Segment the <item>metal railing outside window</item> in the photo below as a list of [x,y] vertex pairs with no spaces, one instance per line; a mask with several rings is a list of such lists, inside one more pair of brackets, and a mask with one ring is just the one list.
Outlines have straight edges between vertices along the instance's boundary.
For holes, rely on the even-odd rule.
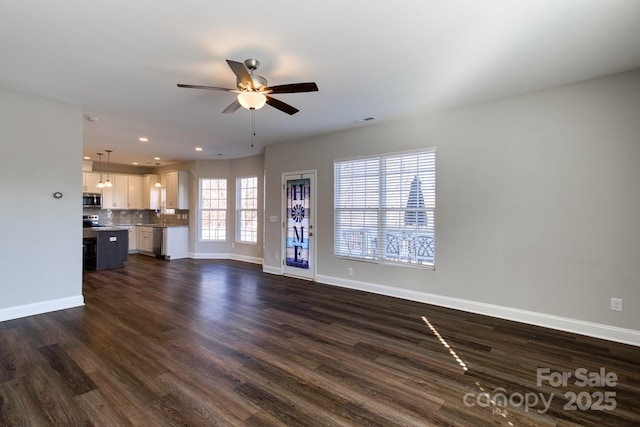
[[420,266],[434,269],[435,263],[435,149],[429,149],[416,152],[391,154],[367,158],[334,161],[334,256],[367,260],[373,262]]

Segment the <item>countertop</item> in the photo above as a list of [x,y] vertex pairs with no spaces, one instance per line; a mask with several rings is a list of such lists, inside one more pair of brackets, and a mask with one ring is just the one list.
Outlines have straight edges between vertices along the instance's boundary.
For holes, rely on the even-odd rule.
[[174,227],[190,227],[187,225],[167,224],[164,225],[160,224],[148,224],[136,223],[138,224],[124,225],[119,225],[122,227],[138,226],[149,227],[163,228]]
[[128,232],[128,229],[120,226],[110,226],[106,227],[83,227],[83,238],[96,238],[99,231],[101,233],[106,232],[123,231]]
[[87,230],[86,229],[98,231],[108,231],[127,230],[127,228],[123,226],[101,226],[97,227],[87,227],[83,229]]

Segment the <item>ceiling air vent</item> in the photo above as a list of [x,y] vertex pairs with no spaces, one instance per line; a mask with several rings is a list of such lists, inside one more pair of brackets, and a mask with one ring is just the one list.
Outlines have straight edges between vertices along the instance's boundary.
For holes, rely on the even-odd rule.
[[371,116],[369,117],[364,118],[357,120],[355,120],[354,123],[361,123],[375,120],[377,118],[372,116]]

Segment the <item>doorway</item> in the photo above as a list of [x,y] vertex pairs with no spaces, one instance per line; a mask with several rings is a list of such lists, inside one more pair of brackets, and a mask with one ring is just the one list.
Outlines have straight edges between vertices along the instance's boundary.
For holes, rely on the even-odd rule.
[[283,274],[314,281],[315,275],[315,231],[316,171],[309,171],[282,173],[282,211],[283,225],[282,240],[283,244],[282,248]]

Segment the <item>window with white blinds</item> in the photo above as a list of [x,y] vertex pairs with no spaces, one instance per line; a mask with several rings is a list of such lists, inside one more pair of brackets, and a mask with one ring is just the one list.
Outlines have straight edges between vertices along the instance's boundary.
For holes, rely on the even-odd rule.
[[435,259],[435,149],[430,149],[418,152],[394,154],[361,159],[336,161],[334,165],[334,252],[336,256],[368,260],[373,262],[412,265],[433,268]]

